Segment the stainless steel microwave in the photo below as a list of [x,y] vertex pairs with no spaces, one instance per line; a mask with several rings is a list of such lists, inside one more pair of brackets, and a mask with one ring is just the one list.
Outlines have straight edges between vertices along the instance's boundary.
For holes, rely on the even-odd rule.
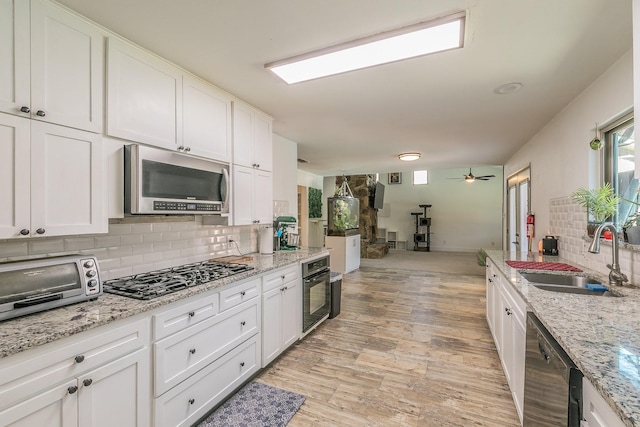
[[178,214],[229,215],[230,188],[229,165],[177,152],[133,144],[124,147],[125,175],[125,213],[134,214],[158,214],[165,215]]
[[96,299],[102,292],[102,286],[97,259],[91,255],[70,255],[65,256],[30,259],[0,263],[0,320],[8,319],[83,301]]

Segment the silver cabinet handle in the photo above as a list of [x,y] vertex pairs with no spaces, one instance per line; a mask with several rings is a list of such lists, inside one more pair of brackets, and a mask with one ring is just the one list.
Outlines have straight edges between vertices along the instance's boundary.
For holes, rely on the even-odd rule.
[[41,117],[45,117],[45,112],[42,110],[38,110],[36,113],[37,116]]
[[26,113],[30,113],[30,108],[27,106],[22,106],[20,109],[21,112]]
[[193,348],[189,350],[189,353],[193,355],[194,354],[196,353],[196,349],[194,348]]
[[77,364],[81,363],[85,360],[85,356],[83,355],[77,355],[74,359]]
[[21,229],[19,233],[24,236],[28,235],[30,234],[30,230],[28,229]]
[[77,386],[69,386],[67,390],[69,394],[75,394],[73,393],[77,392],[78,388]]
[[83,385],[86,387],[90,386],[92,383],[92,379],[86,379],[84,380],[83,381]]
[[44,234],[45,234],[45,229],[43,228],[38,228],[36,231],[36,233],[41,235]]

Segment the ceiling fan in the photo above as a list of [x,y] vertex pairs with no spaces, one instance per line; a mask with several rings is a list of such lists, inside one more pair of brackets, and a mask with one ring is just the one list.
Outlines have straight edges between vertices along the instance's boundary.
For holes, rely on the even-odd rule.
[[495,175],[489,175],[477,176],[473,175],[470,168],[468,174],[463,175],[463,178],[447,178],[450,179],[461,179],[465,181],[470,183],[475,181],[477,180],[486,181],[490,179],[491,178],[495,177]]

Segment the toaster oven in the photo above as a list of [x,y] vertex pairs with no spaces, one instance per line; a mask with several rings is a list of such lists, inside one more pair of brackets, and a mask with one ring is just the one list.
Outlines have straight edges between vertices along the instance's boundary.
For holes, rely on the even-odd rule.
[[91,255],[68,255],[64,256],[30,259],[0,263],[0,320],[4,320],[83,301],[96,299],[102,292],[102,284],[97,259]]

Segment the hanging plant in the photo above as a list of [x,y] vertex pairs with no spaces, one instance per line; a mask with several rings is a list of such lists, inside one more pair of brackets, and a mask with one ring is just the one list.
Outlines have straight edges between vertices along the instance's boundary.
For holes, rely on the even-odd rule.
[[309,207],[309,218],[322,218],[322,190],[314,188],[309,188],[308,196],[309,200],[308,199]]

